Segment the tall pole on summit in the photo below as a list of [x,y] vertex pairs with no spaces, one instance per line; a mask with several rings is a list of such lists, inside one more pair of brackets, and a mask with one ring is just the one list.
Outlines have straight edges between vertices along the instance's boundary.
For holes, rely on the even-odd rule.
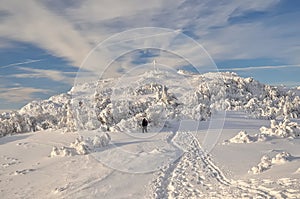
[[154,71],[157,72],[156,64],[156,60],[154,58],[153,63]]

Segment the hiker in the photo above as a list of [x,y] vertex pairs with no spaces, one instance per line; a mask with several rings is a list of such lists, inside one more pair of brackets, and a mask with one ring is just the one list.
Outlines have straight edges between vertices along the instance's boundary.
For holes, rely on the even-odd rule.
[[148,122],[146,118],[143,118],[142,123],[142,133],[146,133],[145,132],[147,133],[147,130]]

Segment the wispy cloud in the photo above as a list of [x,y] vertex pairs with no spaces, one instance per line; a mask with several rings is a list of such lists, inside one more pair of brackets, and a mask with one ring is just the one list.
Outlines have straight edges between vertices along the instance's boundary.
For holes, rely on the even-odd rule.
[[20,103],[33,100],[34,98],[33,94],[38,93],[42,93],[46,94],[50,92],[49,91],[44,89],[40,89],[31,87],[21,87],[5,88],[1,88],[0,86],[0,99],[5,100],[11,102]]
[[300,68],[300,65],[277,65],[273,66],[254,66],[244,67],[240,68],[242,67],[228,68],[223,68],[217,70],[224,71],[252,71],[257,70],[274,69],[291,68]]
[[0,36],[13,41],[20,41],[30,43],[43,49],[55,56],[65,58],[75,65],[79,66],[81,62],[90,49],[88,42],[65,17],[55,14],[44,6],[41,1],[39,2],[33,0],[29,0],[25,2],[16,0],[3,0],[0,8],[10,14],[2,17],[0,27]]
[[296,88],[300,86],[300,81],[284,81],[280,82],[277,82],[272,85],[278,86],[282,86],[283,85],[290,88],[294,88],[292,87]]
[[48,70],[43,69],[39,69],[23,67],[18,67],[20,70],[25,71],[28,73],[16,74],[12,75],[12,77],[19,78],[47,78],[56,82],[62,83],[66,83],[73,86],[74,78],[76,76],[76,72],[65,72],[56,70],[46,69]]
[[[264,26],[258,22],[252,23],[247,26],[238,24],[232,25],[228,22],[230,18],[242,15],[246,12],[253,11],[262,11],[267,10],[278,3],[278,0],[255,1],[249,0],[242,1],[236,0],[231,0],[226,2],[205,0],[200,2],[176,0],[169,0],[165,1],[157,0],[146,2],[142,2],[137,0],[125,1],[119,0],[113,1],[105,0],[100,3],[96,0],[89,0],[80,2],[74,1],[70,1],[63,3],[60,1],[36,1],[30,0],[26,1],[8,0],[4,0],[2,9],[9,13],[3,17],[0,27],[0,36],[8,39],[31,43],[45,50],[55,56],[65,58],[75,66],[79,67],[82,62],[90,51],[98,42],[102,41],[115,33],[133,28],[148,26],[152,26],[165,27],[173,29],[188,30],[197,40],[201,44],[207,49],[214,59],[226,59],[229,57],[248,57],[255,58],[274,53],[273,47],[282,44],[282,38],[277,38],[276,29]],[[93,65],[101,65],[103,59],[110,55],[104,54],[93,60]],[[275,54],[281,58],[289,58],[294,55],[294,51],[287,53],[286,49],[280,54]],[[269,35],[273,34],[276,36],[263,38],[266,28]],[[287,39],[285,46],[287,48],[291,45],[291,41]],[[260,41],[264,40],[269,44],[265,45]],[[161,43],[166,42],[163,37]],[[182,44],[178,44],[178,49]],[[264,52],[271,52],[267,54]]]
[[28,61],[14,63],[2,66],[0,66],[0,69],[11,67],[16,66],[27,64],[34,63],[42,61],[43,60],[26,60]]
[[205,36],[204,46],[207,46],[208,50],[215,58],[219,60],[242,59],[246,59],[269,58],[283,60],[287,63],[299,63],[300,61],[298,54],[300,50],[299,46],[300,44],[299,40],[294,36],[285,36],[296,32],[300,32],[300,27],[293,27],[289,28],[282,24],[266,27],[266,25],[259,22],[254,22],[252,23],[231,25],[225,28],[217,29],[211,32],[211,34]]

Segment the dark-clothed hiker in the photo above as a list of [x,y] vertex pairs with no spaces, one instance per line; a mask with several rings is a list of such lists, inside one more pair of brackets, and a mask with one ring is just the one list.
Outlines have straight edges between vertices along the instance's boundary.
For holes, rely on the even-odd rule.
[[143,118],[142,123],[142,133],[146,133],[145,132],[147,133],[147,130],[148,122],[146,118]]

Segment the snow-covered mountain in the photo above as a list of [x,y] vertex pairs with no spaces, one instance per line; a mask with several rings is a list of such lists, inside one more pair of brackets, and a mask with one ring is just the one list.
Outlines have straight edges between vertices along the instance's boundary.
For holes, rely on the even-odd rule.
[[[300,198],[300,170],[299,135],[300,131],[299,118],[299,92],[262,84],[251,78],[242,78],[233,73],[217,73],[195,74],[184,71],[175,72],[165,71],[152,71],[139,75],[77,84],[67,93],[51,97],[47,100],[31,102],[18,111],[1,114],[0,131],[2,136],[0,140],[0,191],[2,198],[146,198],[286,198]],[[144,116],[149,119],[148,133],[141,133],[139,123]],[[19,133],[40,130],[38,133],[16,134]],[[230,110],[225,113],[218,110]]]
[[151,126],[159,127],[167,125],[166,120],[179,119],[184,119],[207,120],[214,111],[219,110],[236,110],[248,112],[252,117],[266,119],[281,119],[285,117],[296,118],[300,118],[300,97],[291,90],[287,92],[283,89],[269,85],[265,85],[251,78],[243,78],[234,73],[217,73],[195,74],[182,71],[175,72],[165,71],[152,71],[133,77],[125,77],[113,79],[108,79],[76,85],[67,93],[54,96],[46,100],[30,102],[18,111],[8,112],[0,114],[0,136],[10,134],[41,130],[46,129],[63,129],[66,131],[75,131],[79,129],[96,129],[100,128],[103,131],[123,131],[127,129],[136,130],[139,126],[139,122],[142,117],[146,116],[150,121]]

